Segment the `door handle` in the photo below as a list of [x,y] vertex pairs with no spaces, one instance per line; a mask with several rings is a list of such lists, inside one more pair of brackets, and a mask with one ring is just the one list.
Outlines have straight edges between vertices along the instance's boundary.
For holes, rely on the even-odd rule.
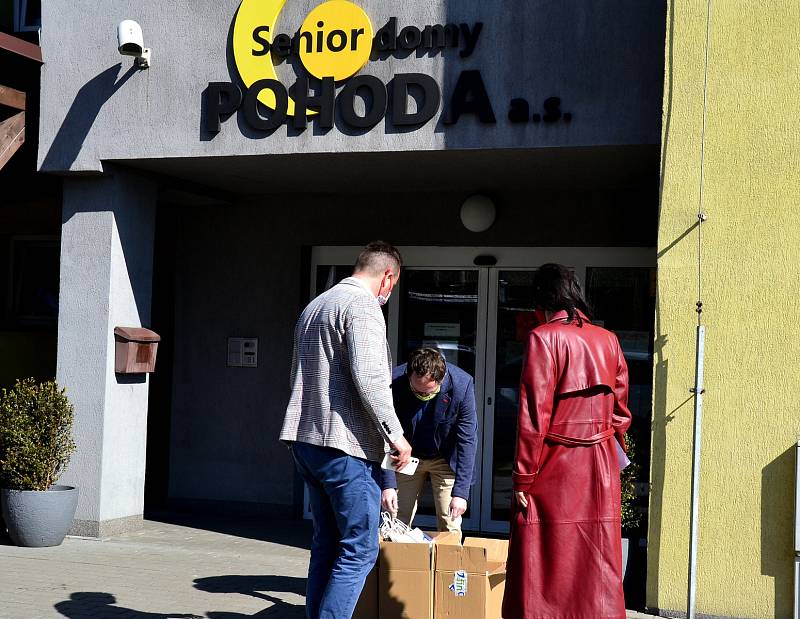
[[487,405],[491,406],[492,404],[492,397],[488,397],[487,400]]

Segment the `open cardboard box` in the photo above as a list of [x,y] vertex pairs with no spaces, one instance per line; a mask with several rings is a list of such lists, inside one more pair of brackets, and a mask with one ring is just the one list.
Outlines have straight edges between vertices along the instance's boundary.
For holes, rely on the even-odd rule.
[[435,557],[434,594],[434,619],[500,619],[505,584],[508,541],[482,538],[466,538],[463,545],[444,545],[438,548]]
[[447,532],[426,532],[433,540],[433,544],[411,543],[381,542],[378,563],[368,577],[354,614],[354,619],[430,619],[433,615],[433,569],[436,553],[439,546],[448,545],[460,546],[460,535]]
[[434,604],[433,569],[436,555],[443,546],[460,546],[460,534],[444,532],[427,532],[433,539],[433,545],[409,543],[381,542],[378,577],[379,587],[379,619],[428,619],[432,617]]

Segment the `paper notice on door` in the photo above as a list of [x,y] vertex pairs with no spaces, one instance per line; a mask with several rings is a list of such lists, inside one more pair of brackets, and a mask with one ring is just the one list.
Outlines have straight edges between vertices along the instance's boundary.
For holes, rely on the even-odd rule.
[[424,323],[424,337],[437,337],[456,338],[460,337],[460,323]]

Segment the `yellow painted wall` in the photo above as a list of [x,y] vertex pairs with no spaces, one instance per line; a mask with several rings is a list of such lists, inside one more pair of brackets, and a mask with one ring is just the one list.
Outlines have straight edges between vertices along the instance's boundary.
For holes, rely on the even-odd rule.
[[[697,608],[700,613],[732,617],[777,618],[792,617],[794,446],[800,437],[800,1],[715,0],[712,5],[705,160],[704,208],[709,218],[702,228],[702,292],[707,330]],[[659,228],[658,288],[647,604],[651,609],[686,610],[693,402],[689,390],[693,385],[696,323],[699,185],[707,0],[671,0],[667,14],[661,206]]]

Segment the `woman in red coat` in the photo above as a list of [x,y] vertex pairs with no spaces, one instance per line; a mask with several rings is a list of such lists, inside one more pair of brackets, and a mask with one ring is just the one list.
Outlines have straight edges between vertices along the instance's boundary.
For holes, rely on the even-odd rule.
[[512,474],[514,493],[506,588],[503,606],[503,619],[625,619],[625,609],[621,570],[620,469],[616,443],[624,447],[623,435],[632,421],[627,405],[628,387],[627,367],[616,335],[591,323],[587,317],[588,309],[574,275],[563,265],[546,264],[537,271],[533,282],[535,306],[545,314],[545,322],[530,332],[521,379],[516,455]]

